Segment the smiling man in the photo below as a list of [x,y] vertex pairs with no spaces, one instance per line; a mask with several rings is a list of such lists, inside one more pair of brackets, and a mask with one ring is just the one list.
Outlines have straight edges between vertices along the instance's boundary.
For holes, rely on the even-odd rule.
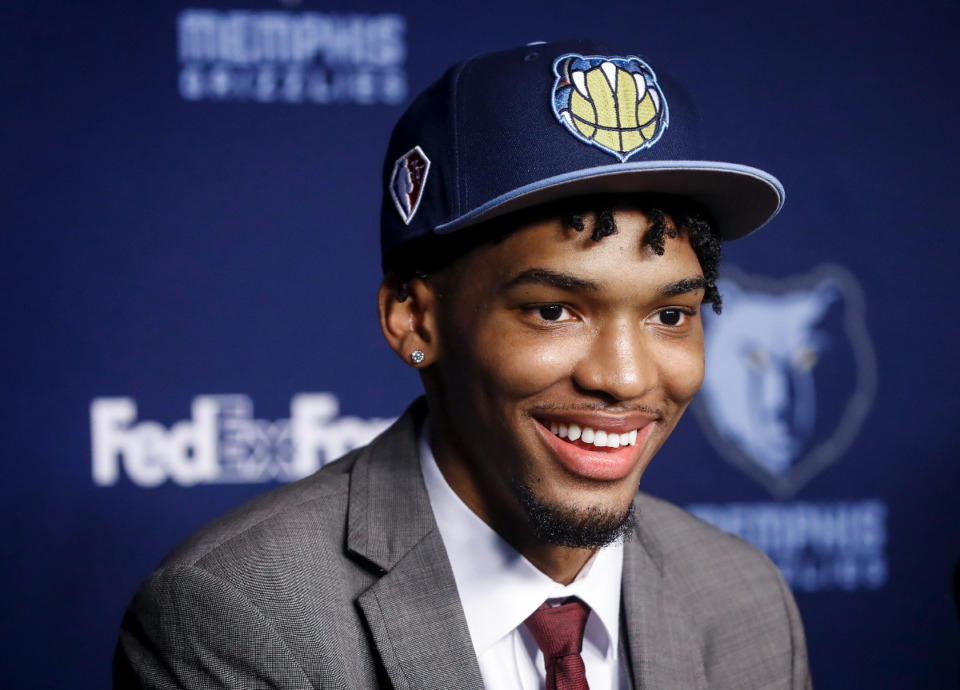
[[385,164],[381,235],[385,276],[378,295],[382,330],[392,350],[420,372],[426,395],[378,439],[302,481],[267,494],[203,530],[177,550],[143,585],[124,621],[116,662],[116,687],[425,688],[730,688],[807,688],[810,684],[802,626],[792,598],[776,568],[756,549],[639,490],[642,473],[674,428],[704,379],[702,308],[721,308],[715,283],[721,243],[756,230],[780,209],[783,189],[771,175],[745,166],[701,159],[694,106],[676,81],[638,56],[590,43],[534,44],[457,64],[413,102],[393,132]]
[[408,283],[403,301],[397,301],[394,280],[386,280],[380,295],[384,332],[397,353],[422,352],[421,366],[431,417],[430,447],[445,481],[472,512],[551,579],[569,584],[597,548],[616,540],[632,528],[633,502],[642,472],[675,425],[703,380],[703,333],[698,316],[706,285],[701,265],[685,233],[669,216],[661,216],[672,235],[661,241],[661,255],[646,239],[652,216],[623,196],[611,207],[581,215],[581,223],[596,226],[602,214],[614,233],[600,242],[589,228],[579,231],[550,205],[537,209],[542,217],[532,221],[528,215],[488,222],[509,237],[472,250],[434,275]]

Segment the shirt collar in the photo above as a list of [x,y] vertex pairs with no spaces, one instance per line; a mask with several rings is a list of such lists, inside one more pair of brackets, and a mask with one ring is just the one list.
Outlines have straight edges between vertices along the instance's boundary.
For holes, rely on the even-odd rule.
[[420,460],[428,495],[451,565],[475,650],[479,655],[520,625],[546,600],[576,596],[588,604],[599,619],[606,634],[607,653],[615,657],[618,649],[620,596],[623,556],[622,541],[597,550],[570,585],[563,585],[552,580],[514,549],[472,511],[451,488],[440,471],[428,442],[428,428],[425,422],[420,434]]

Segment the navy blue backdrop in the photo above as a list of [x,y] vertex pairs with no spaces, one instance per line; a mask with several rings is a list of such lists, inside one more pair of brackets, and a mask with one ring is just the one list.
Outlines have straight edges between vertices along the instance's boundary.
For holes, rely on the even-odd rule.
[[711,156],[767,168],[784,182],[788,199],[782,214],[760,234],[726,249],[725,316],[707,323],[710,370],[704,392],[646,475],[643,486],[757,543],[778,562],[794,590],[805,621],[817,688],[936,688],[956,685],[960,638],[949,582],[960,551],[960,479],[955,402],[960,311],[955,295],[958,80],[957,3],[671,2],[489,2],[465,8],[433,3],[214,0],[206,3],[6,3],[0,11],[0,126],[2,130],[0,409],[3,441],[0,687],[13,688],[106,687],[119,619],[137,584],[170,548],[201,524],[257,493],[306,473],[377,432],[415,396],[420,384],[383,344],[375,318],[380,164],[390,128],[409,98],[462,56],[540,39],[604,36],[672,66],[699,99]]

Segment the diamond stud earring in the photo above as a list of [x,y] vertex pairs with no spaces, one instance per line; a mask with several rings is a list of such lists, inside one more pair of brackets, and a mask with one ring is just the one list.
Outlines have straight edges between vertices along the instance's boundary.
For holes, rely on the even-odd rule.
[[414,364],[419,364],[423,362],[425,358],[424,352],[420,350],[416,350],[411,353],[410,358]]

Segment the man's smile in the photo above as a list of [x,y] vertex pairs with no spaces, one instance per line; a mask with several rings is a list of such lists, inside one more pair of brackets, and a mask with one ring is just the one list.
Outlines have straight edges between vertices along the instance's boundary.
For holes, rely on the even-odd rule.
[[580,440],[583,445],[592,445],[600,449],[608,447],[613,448],[635,445],[638,433],[637,429],[627,432],[619,433],[589,426],[582,427],[574,422],[570,424],[550,422],[550,431],[562,439],[568,439],[571,443]]
[[[616,481],[629,475],[643,456],[647,440],[657,424],[655,420],[646,419],[639,423],[635,420],[596,422],[560,422],[556,420],[538,420],[537,429],[555,456],[567,471],[582,478],[603,481]],[[628,425],[635,427],[628,431]]]

